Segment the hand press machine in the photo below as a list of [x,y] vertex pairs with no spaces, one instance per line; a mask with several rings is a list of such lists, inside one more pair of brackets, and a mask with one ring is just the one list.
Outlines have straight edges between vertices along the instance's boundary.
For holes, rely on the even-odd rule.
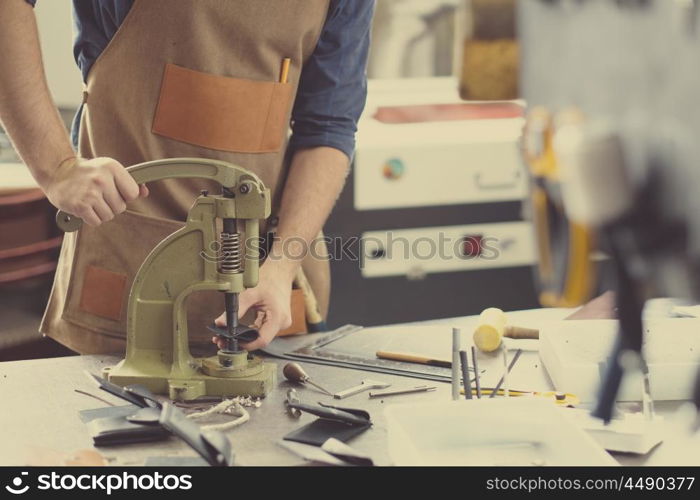
[[[139,384],[158,394],[166,394],[173,400],[190,400],[202,396],[228,396],[243,395],[263,397],[271,390],[276,378],[275,365],[267,363],[239,348],[239,339],[258,335],[256,330],[238,324],[238,294],[257,285],[259,266],[259,220],[269,217],[271,210],[270,192],[258,177],[242,168],[225,162],[207,159],[178,158],[146,162],[126,169],[137,183],[141,184],[171,178],[201,178],[216,181],[223,187],[220,195],[213,195],[203,192],[190,208],[185,225],[160,242],[150,253],[135,276],[128,300],[126,358],[115,366],[103,370],[103,377],[120,386]],[[189,351],[186,300],[192,292],[214,289],[223,293],[228,327],[223,335],[227,345],[210,358],[194,358]],[[64,232],[77,231],[82,225],[82,219],[60,211],[57,215],[57,223]],[[207,258],[206,253],[217,246],[221,250],[217,259]],[[223,231],[218,238],[216,219],[222,219]],[[241,221],[247,241],[243,244],[240,229]]]

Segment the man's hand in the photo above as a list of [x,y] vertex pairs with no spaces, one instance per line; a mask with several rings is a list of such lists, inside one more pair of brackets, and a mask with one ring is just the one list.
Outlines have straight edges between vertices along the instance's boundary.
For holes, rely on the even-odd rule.
[[[251,308],[257,312],[256,326],[259,330],[260,336],[257,340],[249,344],[241,345],[244,349],[251,351],[262,348],[268,345],[280,331],[290,326],[292,322],[291,313],[291,295],[294,272],[292,267],[277,261],[267,261],[261,266],[258,286],[245,290],[239,297],[239,318],[243,317]],[[214,321],[218,327],[226,327],[225,312]],[[225,345],[222,338],[217,336],[211,340],[221,348]]]
[[119,162],[110,158],[97,158],[89,160],[75,158],[64,162],[56,168],[43,187],[49,201],[59,209],[81,218],[89,225],[96,226],[111,220],[117,215],[125,211],[127,202],[149,195],[145,185],[139,186]]
[[[279,212],[280,216],[276,237],[267,260],[261,267],[259,285],[242,293],[239,299],[239,318],[251,308],[259,313],[256,323],[261,337],[254,342],[243,346],[247,350],[259,349],[269,344],[280,331],[291,325],[291,300],[292,282],[301,263],[301,259],[308,252],[310,244],[318,235],[342,188],[349,168],[349,159],[342,151],[328,147],[318,147],[295,151],[285,185]],[[226,326],[224,313],[216,321],[217,326]],[[213,341],[222,347],[221,339],[214,336]]]

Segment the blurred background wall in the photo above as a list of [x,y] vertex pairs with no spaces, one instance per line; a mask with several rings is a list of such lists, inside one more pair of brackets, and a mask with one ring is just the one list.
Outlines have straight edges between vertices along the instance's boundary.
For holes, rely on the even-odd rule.
[[40,33],[42,50],[44,57],[44,63],[50,87],[58,106],[65,108],[74,108],[78,106],[81,100],[82,80],[73,56],[73,37],[72,2],[68,0],[39,0],[35,9]]

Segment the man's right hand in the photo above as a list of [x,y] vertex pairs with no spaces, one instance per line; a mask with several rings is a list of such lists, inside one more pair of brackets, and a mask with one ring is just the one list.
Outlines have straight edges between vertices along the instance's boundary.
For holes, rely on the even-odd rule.
[[76,158],[64,161],[55,170],[43,187],[49,201],[59,209],[83,219],[88,225],[97,226],[112,219],[126,210],[126,203],[148,195],[148,188],[144,185],[139,186],[119,162],[110,158],[96,158],[88,160]]

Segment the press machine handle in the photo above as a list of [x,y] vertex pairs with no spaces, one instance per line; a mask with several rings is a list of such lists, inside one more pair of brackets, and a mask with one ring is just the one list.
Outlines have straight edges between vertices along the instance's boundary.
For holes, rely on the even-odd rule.
[[[141,184],[171,178],[198,178],[209,179],[217,182],[226,188],[233,188],[239,180],[239,174],[244,170],[226,162],[211,159],[189,158],[173,158],[144,162],[125,169],[131,174],[137,184]],[[75,232],[83,226],[83,219],[59,210],[56,216],[57,225],[63,232]]]

